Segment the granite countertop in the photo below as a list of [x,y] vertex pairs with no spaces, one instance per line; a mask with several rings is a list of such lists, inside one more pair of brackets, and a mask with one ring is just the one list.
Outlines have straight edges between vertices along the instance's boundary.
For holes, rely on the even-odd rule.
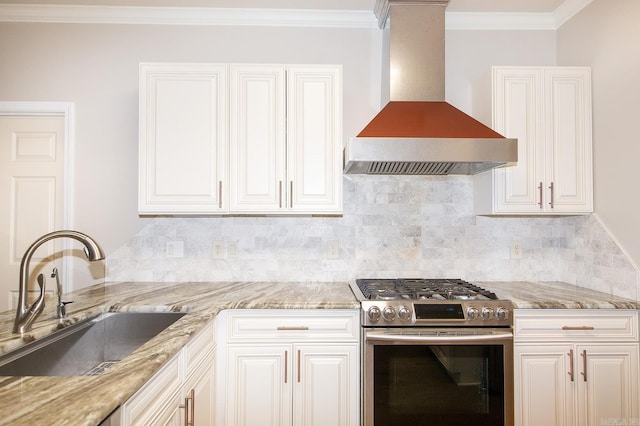
[[[145,383],[200,330],[223,309],[358,309],[359,305],[347,283],[287,283],[245,282],[223,283],[134,283],[125,282],[94,286],[66,295],[74,303],[68,306],[67,325],[109,311],[180,311],[189,313],[100,376],[46,377],[0,377],[0,423],[15,425],[97,425],[114,410],[128,399]],[[4,353],[29,341],[46,336],[57,329],[55,303],[49,303],[31,331],[22,336],[11,334],[15,312],[0,312],[0,353]]]
[[512,302],[515,309],[640,309],[640,301],[628,299],[562,282],[540,282],[522,281],[502,282],[488,281],[486,282],[477,282],[478,285],[495,293],[499,299],[508,300]]
[[[140,283],[124,282],[96,285],[67,295],[67,299],[75,302],[69,306],[67,325],[110,311],[179,311],[188,313],[168,328],[101,375],[89,377],[0,377],[0,423],[15,425],[45,424],[50,425],[97,425],[115,409],[129,398],[145,383],[199,331],[223,309],[358,309],[360,305],[346,283],[248,282],[206,283]],[[502,282],[488,281],[475,283],[497,294],[499,298],[511,300],[516,309],[640,309],[640,302],[559,282]],[[0,312],[0,355],[33,340],[49,335],[59,327],[55,315],[55,303],[49,302],[31,331],[22,336],[11,334],[15,312]]]

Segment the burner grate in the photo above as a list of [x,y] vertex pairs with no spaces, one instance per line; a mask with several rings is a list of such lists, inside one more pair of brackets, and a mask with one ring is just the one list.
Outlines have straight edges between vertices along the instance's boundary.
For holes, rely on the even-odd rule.
[[463,300],[496,300],[497,296],[493,293],[469,282],[459,279],[410,279],[357,279],[356,283],[366,298],[372,300],[395,300],[399,299],[416,300],[450,300],[454,299]]

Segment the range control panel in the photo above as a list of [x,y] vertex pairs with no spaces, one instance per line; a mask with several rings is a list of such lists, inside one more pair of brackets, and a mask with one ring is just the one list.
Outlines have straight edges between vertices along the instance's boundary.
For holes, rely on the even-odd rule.
[[379,327],[390,326],[474,326],[478,327],[487,326],[509,326],[513,324],[513,305],[508,301],[502,301],[493,300],[489,301],[431,301],[427,302],[397,301],[362,301],[362,325]]

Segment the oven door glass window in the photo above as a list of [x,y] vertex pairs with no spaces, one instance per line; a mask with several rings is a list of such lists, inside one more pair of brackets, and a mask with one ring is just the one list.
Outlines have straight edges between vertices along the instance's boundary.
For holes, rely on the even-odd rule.
[[374,352],[374,424],[380,426],[396,425],[501,426],[505,424],[504,404],[505,398],[504,361],[504,345],[375,345]]

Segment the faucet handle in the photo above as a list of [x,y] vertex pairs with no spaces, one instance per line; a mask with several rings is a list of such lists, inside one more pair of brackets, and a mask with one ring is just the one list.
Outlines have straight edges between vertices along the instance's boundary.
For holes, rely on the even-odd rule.
[[57,315],[58,319],[61,319],[66,318],[66,305],[74,302],[72,301],[61,301],[57,306]]
[[[40,314],[44,308],[45,288],[45,283],[43,274],[42,273],[37,276],[36,280],[40,289],[40,295],[32,305],[29,310],[35,314],[35,316]],[[35,320],[35,317],[32,319]]]

